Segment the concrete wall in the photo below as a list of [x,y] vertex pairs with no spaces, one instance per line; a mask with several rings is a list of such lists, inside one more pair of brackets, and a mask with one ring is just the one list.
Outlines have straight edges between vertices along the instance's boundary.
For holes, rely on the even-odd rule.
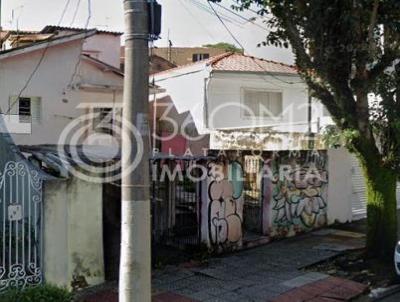
[[243,207],[244,203],[243,196],[243,171],[241,162],[239,157],[235,159],[215,162],[210,162],[207,166],[208,172],[208,176],[203,183],[203,190],[201,215],[202,219],[201,224],[202,241],[215,251],[221,251],[234,250],[241,247],[243,236],[242,228],[243,220]]
[[269,186],[268,194],[264,194],[264,198],[270,198],[270,218],[268,235],[273,238],[288,237],[322,227],[327,225],[328,199],[328,159],[325,151],[303,151],[293,155],[289,152],[279,152],[279,157],[272,159],[270,166],[273,177],[272,181],[264,177],[264,188]]
[[44,206],[44,272],[46,282],[73,288],[79,288],[104,282],[103,232],[102,207],[102,185],[89,183],[74,178],[67,180],[45,181],[43,198]]
[[[207,164],[207,178],[202,182],[201,226],[202,241],[213,250],[218,252],[239,249],[247,242],[246,233],[275,238],[289,237],[326,226],[329,200],[328,199],[328,160],[326,151],[304,151],[298,152],[282,151],[275,153],[273,158],[271,152],[266,152],[262,155],[265,164],[259,166],[260,170],[258,179],[262,192],[258,203],[246,196],[245,183],[245,176],[246,166],[242,155],[233,155],[237,152],[229,151],[217,161],[212,161]],[[260,225],[250,229],[246,211],[258,211],[258,213],[249,213],[251,217],[261,217],[255,223]]]

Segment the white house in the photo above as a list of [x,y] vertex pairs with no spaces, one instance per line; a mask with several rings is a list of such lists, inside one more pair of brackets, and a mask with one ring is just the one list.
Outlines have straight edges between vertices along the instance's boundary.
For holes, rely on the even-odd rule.
[[[306,134],[311,131],[315,133],[319,132],[319,122],[324,116],[323,106],[317,102],[310,100],[307,87],[298,74],[295,67],[280,63],[256,58],[242,54],[227,53],[206,60],[168,70],[154,75],[155,83],[166,90],[165,95],[157,97],[157,120],[161,133],[165,137],[171,133],[171,126],[170,119],[177,120],[179,125],[177,141],[168,140],[163,144],[176,149],[184,143],[188,146],[202,144],[204,148],[217,149],[247,149],[270,150],[304,149],[304,144],[307,139]],[[195,137],[190,138],[188,133],[196,133]],[[161,150],[166,151],[165,145]]]
[[[0,108],[7,126],[17,144],[21,145],[69,143],[83,144],[88,143],[83,136],[73,142],[59,142],[60,135],[71,121],[84,114],[106,114],[118,103],[122,101],[123,74],[119,68],[120,61],[119,54],[121,33],[51,26],[47,26],[40,32],[17,33],[11,32],[2,34],[3,44],[9,47],[0,52],[0,85]],[[96,129],[96,121],[88,121],[94,124],[87,129]]]

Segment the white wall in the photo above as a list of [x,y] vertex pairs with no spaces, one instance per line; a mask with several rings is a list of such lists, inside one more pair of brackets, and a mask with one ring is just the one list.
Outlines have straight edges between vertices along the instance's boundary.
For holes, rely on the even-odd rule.
[[162,98],[167,95],[171,97],[174,106],[178,114],[186,113],[190,114],[196,127],[197,131],[201,134],[207,133],[207,129],[205,127],[204,115],[205,111],[205,98],[204,94],[205,90],[205,82],[209,75],[204,62],[204,64],[197,64],[164,73],[157,74],[155,77],[155,84],[165,89],[165,94],[159,95],[158,98]]
[[75,280],[84,280],[89,285],[97,285],[104,281],[103,231],[102,208],[102,184],[90,183],[75,178],[67,180],[46,181],[44,185],[44,273],[46,282],[69,287],[73,285]]
[[[285,76],[279,75],[279,81],[275,76],[244,73],[234,73],[214,72],[208,87],[208,111],[209,129],[213,130],[222,129],[263,126],[271,126],[273,130],[283,132],[306,132],[308,128],[307,120],[308,100],[308,92],[307,87],[303,84],[298,76]],[[256,119],[243,116],[240,106],[243,102],[242,97],[242,88],[251,88],[268,90],[282,92],[283,98],[283,113],[282,118],[275,119],[267,118],[258,118]],[[294,82],[297,84],[288,84],[281,81]],[[228,103],[233,105],[227,106]],[[217,109],[222,107],[223,105],[223,109]]]
[[[85,109],[79,108],[80,102],[97,102],[101,99],[93,95],[87,97],[88,93],[76,88],[69,90],[69,85],[77,63],[79,63],[78,74],[72,84],[94,84],[122,86],[123,78],[110,72],[104,72],[79,59],[81,51],[81,41],[76,41],[48,48],[43,61],[22,95],[27,96],[41,97],[41,119],[39,123],[33,122],[31,134],[12,134],[13,138],[17,144],[25,145],[42,144],[57,144],[64,128],[74,119],[85,113]],[[9,96],[18,95],[42,56],[43,50],[39,50],[28,54],[8,58],[0,61],[0,74],[7,75],[0,78],[0,106],[3,111],[8,111]],[[105,98],[106,102],[113,99],[111,89]],[[122,95],[120,92],[117,96],[117,101],[121,101]]]
[[83,50],[90,51],[99,51],[99,55],[97,59],[102,61],[117,68],[121,67],[120,66],[120,51],[121,41],[120,36],[109,34],[103,34],[99,33],[87,39],[84,45]]

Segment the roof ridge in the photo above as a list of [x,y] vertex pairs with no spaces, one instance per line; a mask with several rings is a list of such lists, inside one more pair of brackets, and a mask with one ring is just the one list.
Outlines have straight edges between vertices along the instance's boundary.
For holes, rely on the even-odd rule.
[[263,61],[269,63],[278,64],[282,66],[293,68],[297,68],[296,65],[287,64],[285,63],[272,60],[263,58],[257,57],[251,55],[247,55],[242,53],[234,53],[235,55],[239,55],[250,58],[257,60]]
[[83,32],[88,31],[95,30],[99,33],[102,33],[114,35],[123,35],[123,32],[112,31],[104,30],[96,28],[85,28],[68,26],[50,25],[46,25],[43,29],[38,32],[42,33],[46,33],[47,30],[64,30],[79,31]]
[[31,43],[31,44],[13,48],[8,49],[0,51],[0,56],[4,54],[11,53],[22,49],[26,49],[37,46],[45,45],[51,43],[55,41],[59,41],[64,39],[68,39],[73,37],[83,35],[82,39],[85,39],[91,36],[96,33],[96,30],[91,30],[87,32],[82,32],[61,36],[52,36],[55,38],[50,37],[46,39],[39,42]]
[[211,57],[210,58],[194,62],[192,62],[182,65],[166,70],[153,74],[155,76],[181,69],[188,67],[202,64],[206,63],[206,65],[214,64],[214,60],[216,62],[225,57],[228,55],[233,54],[229,52],[226,53],[222,54]]

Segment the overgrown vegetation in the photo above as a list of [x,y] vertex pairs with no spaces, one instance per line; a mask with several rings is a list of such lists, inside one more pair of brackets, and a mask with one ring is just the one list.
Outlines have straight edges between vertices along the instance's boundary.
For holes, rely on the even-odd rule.
[[218,42],[220,43],[212,44],[207,44],[203,45],[203,47],[214,48],[218,49],[222,49],[227,52],[239,53],[243,53],[243,50],[239,48],[232,44],[225,42]]
[[31,287],[23,290],[17,289],[10,289],[0,294],[0,302],[71,302],[73,298],[72,294],[65,289],[52,285],[42,285],[44,286]]

